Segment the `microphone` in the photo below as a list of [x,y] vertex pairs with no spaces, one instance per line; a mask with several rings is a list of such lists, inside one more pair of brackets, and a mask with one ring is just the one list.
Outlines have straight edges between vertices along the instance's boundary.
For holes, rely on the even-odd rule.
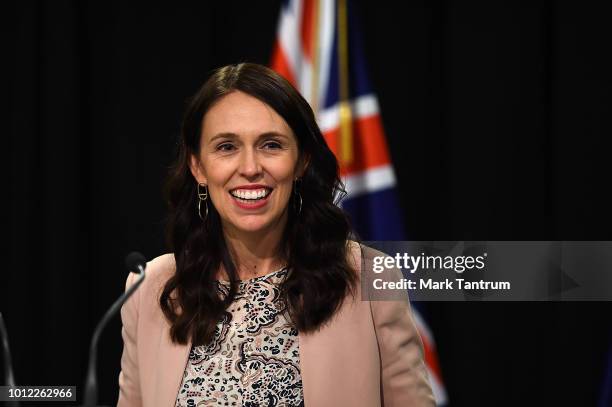
[[[8,335],[2,314],[0,312],[0,338],[2,343],[3,353],[4,376],[5,380],[5,386],[9,386],[13,387],[16,386],[14,375],[12,367],[12,363],[10,349],[8,339]],[[15,401],[13,402],[8,402],[8,406],[17,406],[19,402]]]
[[104,328],[113,316],[136,290],[143,281],[145,277],[146,259],[141,253],[133,252],[126,257],[125,262],[126,266],[129,271],[137,272],[140,274],[138,278],[127,291],[120,296],[111,306],[104,315],[96,327],[90,344],[89,355],[89,361],[85,386],[84,402],[83,407],[98,407],[98,390],[96,373],[97,359],[97,350],[99,338]]
[[146,259],[141,253],[137,252],[132,252],[126,257],[125,262],[126,268],[130,271],[137,271],[143,274],[146,267]]

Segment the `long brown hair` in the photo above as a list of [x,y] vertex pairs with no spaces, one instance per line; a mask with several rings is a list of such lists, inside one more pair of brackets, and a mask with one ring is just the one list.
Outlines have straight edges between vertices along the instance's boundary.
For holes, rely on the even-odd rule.
[[[218,68],[189,101],[183,120],[177,160],[169,174],[166,189],[169,208],[167,229],[169,245],[175,256],[176,272],[166,283],[159,300],[162,311],[171,324],[171,337],[174,342],[185,344],[191,336],[194,345],[205,345],[212,339],[218,321],[229,316],[226,310],[235,297],[237,286],[236,268],[223,236],[220,217],[212,202],[208,200],[209,213],[204,222],[198,217],[196,182],[189,169],[189,157],[199,152],[202,122],[207,111],[224,96],[234,91],[241,91],[262,101],[274,109],[290,126],[297,138],[301,158],[308,157],[309,163],[298,186],[302,198],[301,211],[290,210],[298,203],[291,199],[287,224],[283,236],[283,254],[291,271],[281,285],[281,291],[290,319],[298,330],[306,332],[314,331],[331,318],[348,294],[354,294],[356,276],[347,259],[347,242],[351,235],[350,223],[343,210],[335,204],[347,194],[340,179],[337,160],[327,145],[316,123],[314,114],[307,102],[291,84],[269,68],[257,64],[244,63]],[[223,298],[218,297],[215,278],[222,263],[232,283],[229,294]]]

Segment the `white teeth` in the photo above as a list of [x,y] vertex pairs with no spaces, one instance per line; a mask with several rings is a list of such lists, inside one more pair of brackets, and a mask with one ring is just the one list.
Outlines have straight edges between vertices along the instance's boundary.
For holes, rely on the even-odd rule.
[[260,199],[267,196],[271,191],[266,189],[252,190],[242,190],[238,189],[230,192],[234,197],[247,200],[255,200]]

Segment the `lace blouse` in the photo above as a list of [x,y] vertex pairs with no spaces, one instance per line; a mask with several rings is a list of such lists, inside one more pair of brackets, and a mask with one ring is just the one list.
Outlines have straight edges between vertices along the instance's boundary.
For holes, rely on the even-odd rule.
[[[208,345],[191,348],[176,402],[176,407],[191,406],[303,406],[303,394],[299,363],[299,353],[298,332],[283,315],[285,307],[280,297],[278,285],[289,272],[284,268],[263,276],[241,281],[234,301],[228,309],[232,319],[225,318],[218,323],[212,340]],[[223,297],[229,293],[229,282],[219,281],[217,287]]]

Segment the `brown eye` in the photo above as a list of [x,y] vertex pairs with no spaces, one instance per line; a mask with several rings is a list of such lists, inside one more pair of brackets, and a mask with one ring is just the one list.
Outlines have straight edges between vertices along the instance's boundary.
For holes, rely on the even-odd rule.
[[279,149],[282,147],[281,144],[275,141],[267,141],[263,146],[264,148],[269,149]]
[[219,145],[216,148],[217,151],[231,151],[235,148],[234,147],[231,143],[223,143]]

